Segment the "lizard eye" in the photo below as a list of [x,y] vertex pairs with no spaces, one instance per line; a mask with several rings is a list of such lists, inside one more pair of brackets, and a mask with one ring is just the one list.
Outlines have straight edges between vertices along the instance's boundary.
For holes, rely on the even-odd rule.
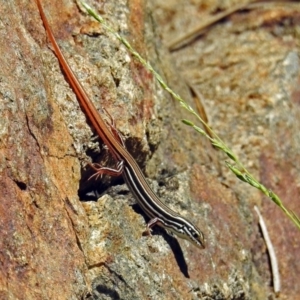
[[191,228],[189,228],[189,232],[190,234],[194,239],[198,239],[199,235],[197,232],[198,231],[196,231]]
[[200,238],[199,237],[199,234],[196,232],[192,232],[192,236],[196,239]]
[[197,232],[196,230],[189,229],[191,230],[189,230],[191,235],[194,240],[193,242],[198,246],[202,248],[205,248],[204,236],[203,235],[201,232]]

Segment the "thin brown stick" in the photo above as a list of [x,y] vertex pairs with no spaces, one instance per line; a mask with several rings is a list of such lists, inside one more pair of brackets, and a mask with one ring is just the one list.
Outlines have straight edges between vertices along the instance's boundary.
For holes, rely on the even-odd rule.
[[202,34],[205,29],[210,26],[224,18],[239,10],[244,8],[254,0],[248,0],[248,1],[244,3],[240,3],[232,7],[227,10],[212,16],[208,18],[202,22],[197,25],[188,32],[184,33],[183,35],[179,36],[172,40],[168,43],[168,47],[170,51],[180,47],[188,43],[194,39],[201,34]]
[[279,271],[278,264],[275,251],[269,236],[267,228],[263,218],[257,206],[253,206],[259,218],[259,224],[266,244],[268,251],[270,259],[271,267],[273,278],[273,285],[274,291],[276,295],[279,295],[280,291],[280,276]]

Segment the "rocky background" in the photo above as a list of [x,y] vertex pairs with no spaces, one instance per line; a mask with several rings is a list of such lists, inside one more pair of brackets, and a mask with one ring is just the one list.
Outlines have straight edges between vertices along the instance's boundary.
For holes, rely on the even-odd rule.
[[[115,164],[107,150],[93,132],[51,49],[34,0],[0,0],[1,8],[0,29],[1,42],[0,72],[0,299],[275,299],[269,255],[253,207],[258,206],[264,218],[278,259],[281,287],[278,299],[299,299],[300,232],[272,202],[255,189],[239,181],[225,166],[226,155],[214,149],[206,139],[181,123],[183,118],[195,121],[176,101],[160,88],[150,72],[132,57],[114,36],[85,14],[75,1],[44,0],[42,4],[55,35],[69,63],[102,115],[108,117],[103,108],[112,115],[128,149],[138,161],[155,191],[167,205],[199,226],[206,236],[206,247],[203,251],[185,241],[173,238],[160,228],[154,228],[152,236],[143,236],[148,219],[135,202],[121,178],[108,177],[88,179],[93,173],[87,163]],[[267,2],[202,0],[137,1],[90,1],[90,4],[149,61],[175,91],[201,112],[211,126],[234,151],[252,174],[281,197],[285,205],[299,215],[300,159],[300,88],[299,52],[300,6],[297,1]]]

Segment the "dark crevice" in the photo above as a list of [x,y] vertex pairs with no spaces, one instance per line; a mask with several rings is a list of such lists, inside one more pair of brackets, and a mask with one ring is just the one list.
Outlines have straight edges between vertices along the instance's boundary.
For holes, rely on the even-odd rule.
[[27,115],[26,113],[25,115],[27,126],[28,129],[30,134],[36,143],[38,147],[39,151],[40,154],[41,152],[41,148],[39,143],[35,135],[31,129],[31,128],[28,116]]
[[16,183],[20,190],[24,191],[27,190],[27,184],[23,182],[19,181],[15,181],[17,180],[13,181]]
[[113,79],[115,83],[116,88],[118,88],[120,84],[120,79],[118,78],[113,77]]
[[97,201],[99,197],[106,193],[110,194],[112,196],[116,194],[121,195],[125,195],[129,192],[127,192],[123,189],[117,189],[117,193],[113,189],[120,185],[124,183],[122,176],[118,177],[102,176],[104,177],[96,179],[92,178],[88,180],[87,176],[83,176],[86,178],[81,180],[80,185],[78,192],[79,199],[82,201]]

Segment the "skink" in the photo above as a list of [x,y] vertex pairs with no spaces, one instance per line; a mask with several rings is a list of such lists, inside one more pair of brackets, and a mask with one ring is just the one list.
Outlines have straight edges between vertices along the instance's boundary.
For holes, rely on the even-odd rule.
[[56,55],[61,66],[87,117],[90,121],[96,132],[109,149],[118,162],[118,170],[114,170],[106,168],[99,169],[99,173],[104,173],[106,169],[110,175],[121,174],[133,195],[142,209],[150,219],[147,225],[148,231],[153,225],[158,225],[164,228],[169,232],[189,241],[193,244],[200,248],[205,248],[204,235],[200,230],[188,220],[172,210],[164,204],[152,190],[146,180],[140,168],[135,160],[122,144],[120,140],[113,131],[106,123],[97,110],[67,62],[58,45],[42,8],[40,0],[36,0],[37,5],[45,28],[54,49]]

